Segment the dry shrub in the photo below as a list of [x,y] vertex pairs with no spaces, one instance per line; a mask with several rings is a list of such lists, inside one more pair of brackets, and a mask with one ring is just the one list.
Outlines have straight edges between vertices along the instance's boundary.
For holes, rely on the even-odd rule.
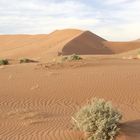
[[107,102],[103,99],[93,99],[93,100],[79,110],[72,118],[72,120],[74,127],[81,131],[83,131],[90,134],[88,138],[90,139],[88,140],[113,140],[118,133],[120,129],[119,128],[119,123],[122,117],[121,113],[115,108],[114,108],[110,102]]
[[8,65],[9,63],[7,59],[1,59],[0,61],[0,65]]
[[23,58],[19,60],[21,64],[22,63],[31,63],[38,62],[27,58]]
[[83,58],[78,55],[74,54],[71,54],[73,55],[63,57],[62,60],[63,61],[72,61],[81,60]]

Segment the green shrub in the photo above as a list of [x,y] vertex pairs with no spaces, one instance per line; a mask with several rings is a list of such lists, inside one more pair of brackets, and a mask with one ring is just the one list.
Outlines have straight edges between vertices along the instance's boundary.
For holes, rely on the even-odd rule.
[[20,59],[20,63],[27,63],[36,62],[32,60],[27,58],[22,58],[24,59]]
[[67,57],[63,57],[62,60],[65,61],[70,61],[81,60],[82,59],[79,55],[73,54]]
[[7,59],[1,59],[0,61],[0,65],[8,65],[9,63]]
[[79,55],[73,54],[69,57],[69,60],[81,60],[82,59]]
[[122,117],[122,116],[116,108],[112,107],[112,104],[109,102],[107,102],[103,99],[95,99],[93,100],[85,106],[80,109],[72,118],[73,126],[79,130],[80,130],[90,134],[88,138],[91,140],[113,140],[118,133],[120,129],[119,128],[119,123]]

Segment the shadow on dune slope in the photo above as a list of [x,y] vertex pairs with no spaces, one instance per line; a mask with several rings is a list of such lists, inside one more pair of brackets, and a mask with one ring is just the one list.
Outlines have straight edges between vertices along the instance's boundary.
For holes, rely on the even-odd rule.
[[80,55],[93,54],[111,54],[113,53],[111,49],[106,46],[105,46],[103,42],[106,41],[106,40],[88,31],[86,31],[84,32],[66,44],[64,46],[62,49],[62,55],[69,55],[75,53]]
[[0,56],[4,58],[9,58],[16,59],[20,57],[34,58],[39,59],[48,60],[60,55],[70,55],[76,53],[74,54],[83,55],[101,55],[118,54],[126,52],[140,48],[140,42],[134,42],[136,41],[130,42],[114,42],[108,41],[97,35],[89,31],[83,31],[76,29],[65,29],[63,30],[58,30],[46,35],[40,34],[42,35],[0,35]]

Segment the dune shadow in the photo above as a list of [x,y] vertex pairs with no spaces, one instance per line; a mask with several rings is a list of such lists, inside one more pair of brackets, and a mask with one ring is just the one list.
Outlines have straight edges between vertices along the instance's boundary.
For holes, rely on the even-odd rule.
[[30,60],[31,63],[39,63],[39,61],[35,60]]
[[121,125],[121,129],[124,134],[128,136],[139,137],[140,137],[140,119],[138,120],[137,120],[125,122],[122,124]]
[[57,54],[60,55],[69,55],[73,54],[82,55],[94,55],[92,54],[100,55],[107,54],[105,55],[109,54],[107,55],[112,54],[114,54],[114,52],[108,47],[103,43],[107,41],[106,40],[100,37],[95,34],[88,31],[86,31],[84,32],[67,43],[65,44],[61,51],[63,51]]

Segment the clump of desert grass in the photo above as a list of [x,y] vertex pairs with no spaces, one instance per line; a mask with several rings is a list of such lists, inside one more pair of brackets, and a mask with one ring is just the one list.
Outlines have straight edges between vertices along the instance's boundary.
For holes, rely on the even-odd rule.
[[9,63],[7,59],[0,59],[0,65],[8,65]]
[[36,62],[36,61],[26,58],[23,58],[18,61],[21,63],[31,63]]
[[72,118],[72,123],[74,127],[75,128],[81,131],[84,131],[86,135],[87,133],[88,135],[88,140],[114,140],[117,135],[118,134],[120,129],[119,126],[122,116],[120,112],[114,107],[112,105],[110,102],[106,101],[103,99],[94,99],[89,102],[89,103],[78,110]]
[[82,57],[78,56],[80,55],[73,54],[69,56],[62,57],[62,61],[73,61],[82,60]]

